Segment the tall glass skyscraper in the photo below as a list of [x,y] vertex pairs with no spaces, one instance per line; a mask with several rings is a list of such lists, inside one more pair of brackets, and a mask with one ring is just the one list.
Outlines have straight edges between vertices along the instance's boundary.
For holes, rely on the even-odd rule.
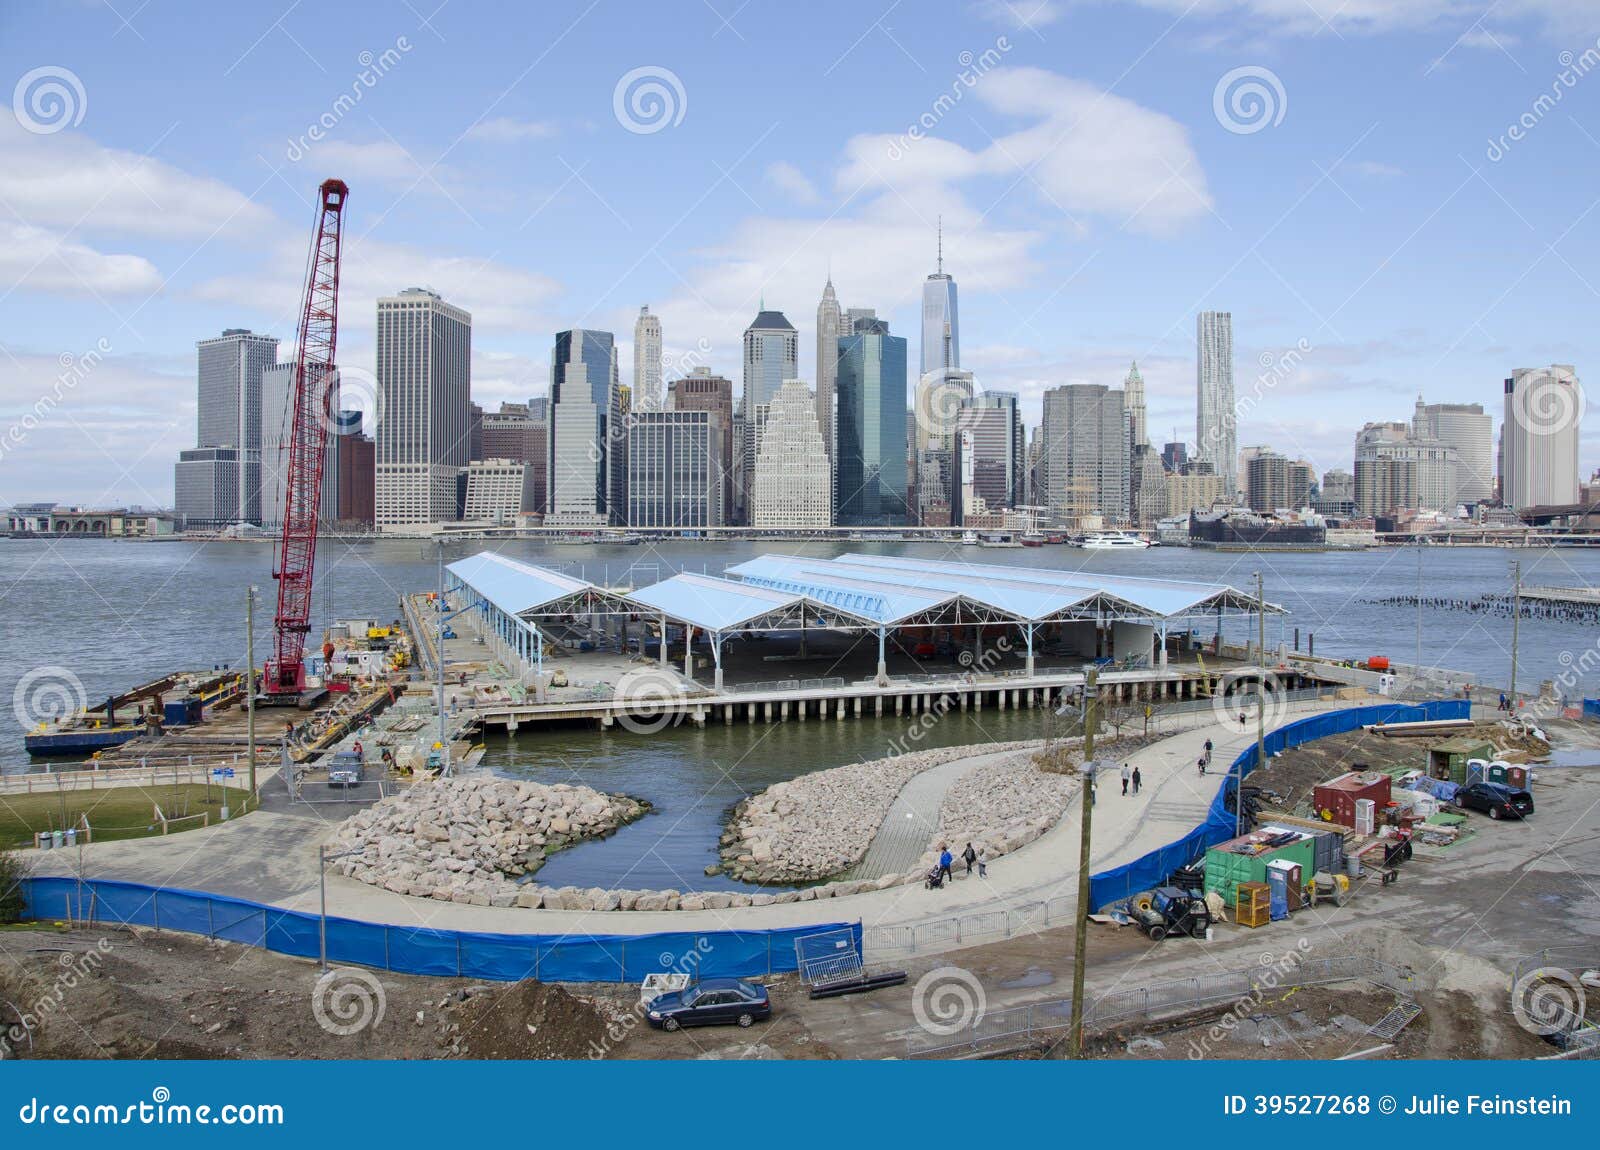
[[865,318],[856,322],[853,334],[841,339],[837,380],[839,524],[846,526],[899,526],[908,524],[906,455],[907,340],[889,335],[887,322]]
[[558,333],[552,355],[547,485],[550,523],[569,526],[600,526],[623,523],[626,513],[627,463],[615,342],[611,332],[574,329]]
[[1199,312],[1197,323],[1197,418],[1196,459],[1213,464],[1215,473],[1224,477],[1226,491],[1231,496],[1237,489],[1237,416],[1235,405],[1231,312]]
[[936,272],[928,276],[924,284],[921,337],[921,362],[919,378],[929,373],[958,370],[960,366],[956,282],[942,270],[942,223],[940,224]]

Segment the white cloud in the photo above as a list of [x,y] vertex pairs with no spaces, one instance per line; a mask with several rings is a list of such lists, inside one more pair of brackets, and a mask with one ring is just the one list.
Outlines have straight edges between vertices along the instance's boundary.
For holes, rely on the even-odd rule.
[[476,123],[467,133],[467,138],[498,142],[515,142],[532,139],[548,138],[557,134],[556,126],[549,122],[520,120],[512,117],[496,117]]
[[85,245],[67,240],[59,233],[29,225],[0,223],[0,285],[64,294],[89,296],[147,294],[159,289],[163,280],[152,263],[136,255],[103,253]]
[[786,161],[777,161],[768,166],[765,173],[765,180],[798,204],[811,205],[819,202],[820,197],[816,188],[807,176],[796,166]]
[[30,224],[104,234],[205,239],[221,229],[245,236],[271,218],[268,210],[222,182],[187,172],[148,156],[103,146],[79,132],[32,135],[8,116],[0,116],[0,202]]
[[[1316,36],[1328,33],[1373,34],[1454,25],[1456,31],[1467,30],[1472,46],[1494,46],[1479,35],[1481,21],[1492,16],[1498,23],[1527,18],[1553,31],[1584,31],[1592,23],[1594,10],[1591,0],[1500,0],[1490,5],[1481,0],[1261,0],[1135,0],[1146,7],[1193,19],[1226,18],[1244,27],[1251,36],[1265,30],[1291,36]],[[1014,0],[1025,5],[1029,0]]]
[[1207,211],[1211,203],[1205,176],[1184,127],[1173,119],[1082,81],[1033,67],[998,68],[983,76],[972,90],[976,99],[1001,116],[1026,122],[1028,126],[996,138],[988,147],[975,151],[934,135],[918,139],[881,135],[857,136],[848,142],[846,162],[837,176],[838,188],[887,189],[911,204],[926,196],[930,185],[956,184],[984,175],[1014,184],[1071,217],[1081,214],[1106,216],[1122,227],[1141,232],[1167,232]]

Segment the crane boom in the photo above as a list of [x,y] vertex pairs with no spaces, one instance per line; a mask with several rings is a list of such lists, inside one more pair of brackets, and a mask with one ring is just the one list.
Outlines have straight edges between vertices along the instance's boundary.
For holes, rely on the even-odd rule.
[[342,180],[330,179],[321,183],[315,232],[301,308],[297,356],[292,385],[292,423],[286,446],[285,502],[279,551],[274,576],[278,585],[274,652],[266,665],[263,688],[267,696],[298,698],[305,685],[304,642],[310,626],[313,580],[328,429],[335,416],[331,387],[336,369],[337,310],[343,215],[348,188]]

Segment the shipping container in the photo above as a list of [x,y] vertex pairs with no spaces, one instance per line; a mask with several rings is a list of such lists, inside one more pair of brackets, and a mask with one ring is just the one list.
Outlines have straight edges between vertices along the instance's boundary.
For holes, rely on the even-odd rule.
[[[1208,850],[1205,863],[1205,892],[1218,893],[1232,903],[1235,889],[1241,884],[1266,882],[1266,864],[1278,858],[1298,864],[1304,873],[1314,867],[1317,836],[1301,831],[1291,831],[1284,828],[1267,826],[1249,835],[1220,844]],[[1285,840],[1276,846],[1266,844],[1282,836]]]
[[1356,827],[1357,800],[1370,800],[1379,811],[1391,801],[1392,778],[1382,772],[1362,772],[1352,771],[1315,787],[1313,793],[1313,808],[1318,818],[1344,826]]

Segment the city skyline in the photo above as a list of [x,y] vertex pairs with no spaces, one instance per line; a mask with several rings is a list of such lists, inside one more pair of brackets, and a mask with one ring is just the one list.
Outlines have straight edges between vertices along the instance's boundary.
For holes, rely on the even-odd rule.
[[[1558,157],[1581,174],[1596,158],[1575,123],[1600,92],[1580,83],[1528,138],[1501,142],[1564,45],[1583,46],[1555,13],[1506,16],[1505,51],[1462,43],[1452,12],[1397,16],[1329,43],[1349,67],[1393,67],[1395,92],[1338,96],[1318,66],[1318,31],[1267,15],[1241,43],[1241,21],[1199,12],[1180,19],[1203,43],[1119,61],[1115,48],[1171,23],[1152,3],[1119,14],[1043,11],[1028,27],[996,10],[955,6],[876,63],[904,82],[904,93],[863,101],[869,61],[820,21],[797,35],[835,69],[823,103],[849,109],[850,129],[779,84],[759,110],[719,98],[752,65],[729,55],[730,75],[670,64],[691,34],[654,14],[621,31],[570,13],[573,47],[620,36],[617,73],[573,83],[569,64],[552,57],[522,80],[473,20],[439,14],[447,45],[419,25],[330,17],[323,60],[308,61],[287,38],[220,15],[229,85],[282,74],[306,82],[242,118],[237,106],[150,93],[149,123],[177,126],[170,140],[115,106],[129,67],[107,27],[88,23],[64,60],[88,96],[82,122],[42,134],[0,115],[0,192],[20,220],[3,279],[9,289],[0,394],[13,422],[58,378],[63,355],[95,359],[91,383],[71,384],[76,418],[27,429],[28,475],[0,472],[0,498],[169,505],[173,458],[193,441],[192,343],[204,334],[241,326],[291,341],[303,201],[325,168],[349,176],[355,200],[340,366],[374,371],[373,301],[412,283],[429,284],[474,315],[473,397],[487,409],[538,394],[550,332],[578,326],[627,333],[645,299],[662,321],[669,365],[691,359],[737,379],[738,336],[764,298],[799,327],[798,376],[818,385],[812,303],[830,276],[845,301],[868,301],[900,332],[918,330],[921,291],[941,216],[944,267],[964,282],[962,362],[983,389],[1014,391],[1032,427],[1046,389],[1078,382],[1116,386],[1132,358],[1145,378],[1152,443],[1193,420],[1192,316],[1214,306],[1235,313],[1239,396],[1267,374],[1267,394],[1242,423],[1243,435],[1327,466],[1347,466],[1350,437],[1365,419],[1404,419],[1417,389],[1439,403],[1482,403],[1500,423],[1500,384],[1519,364],[1592,362],[1584,314],[1595,302],[1582,271],[1596,236],[1580,195],[1515,175]],[[640,125],[614,115],[613,90],[633,60],[661,60],[683,91],[681,122]],[[1243,131],[1216,113],[1218,82],[1239,67],[1263,68],[1282,86],[1282,119]],[[1060,169],[1090,143],[1070,136],[1057,156],[1022,146],[1051,130],[1049,103],[1091,117],[1105,179]],[[482,53],[490,81],[440,99],[435,81],[462,49]],[[146,69],[193,35],[156,10],[136,55]],[[362,51],[375,58],[358,110],[320,127]],[[955,112],[938,102],[963,50],[981,61]],[[672,177],[644,195],[625,174],[672,153]],[[1462,212],[1487,225],[1470,260],[1449,249]],[[786,33],[752,11],[736,27],[756,44]],[[1438,139],[1425,139],[1386,108],[1403,96]],[[1069,43],[1090,34],[1108,47],[1106,63],[1076,59]],[[178,188],[202,188],[192,218],[173,218]],[[1466,77],[1479,67],[1504,80],[1498,101]],[[1336,388],[1360,418],[1344,420],[1317,399]],[[17,18],[45,36],[60,17],[43,11]],[[36,194],[44,172],[62,182],[51,203]],[[1289,373],[1262,368],[1306,344]],[[1593,419],[1579,471],[1597,463]],[[546,175],[513,187],[525,164]],[[406,121],[424,90],[433,106]],[[29,71],[0,48],[11,74]],[[1028,157],[1007,172],[1004,152]]]

